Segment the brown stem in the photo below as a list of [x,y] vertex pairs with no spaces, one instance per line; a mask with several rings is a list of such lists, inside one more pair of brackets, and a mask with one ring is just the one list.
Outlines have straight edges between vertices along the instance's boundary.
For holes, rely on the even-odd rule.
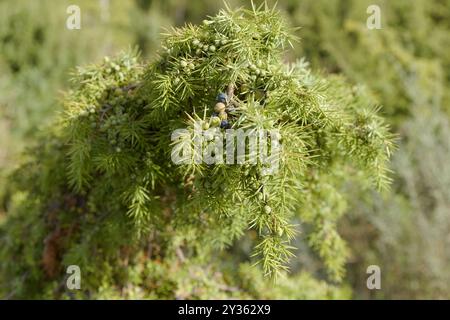
[[227,88],[227,93],[228,101],[231,101],[234,95],[234,86],[233,84],[229,84]]

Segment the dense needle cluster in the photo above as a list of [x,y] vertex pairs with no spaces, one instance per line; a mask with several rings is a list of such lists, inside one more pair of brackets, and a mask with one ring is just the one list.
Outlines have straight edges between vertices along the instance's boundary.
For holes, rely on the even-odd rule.
[[[99,64],[80,68],[74,73],[73,89],[65,97],[65,113],[60,122],[53,127],[31,158],[16,174],[14,188],[21,192],[14,205],[16,219],[26,216],[24,229],[37,228],[32,237],[19,245],[2,241],[2,255],[27,257],[0,267],[0,279],[17,277],[18,269],[33,269],[33,273],[26,276],[24,287],[33,283],[46,283],[58,290],[55,278],[65,265],[76,264],[85,272],[85,293],[107,286],[120,286],[132,270],[138,279],[136,286],[153,294],[157,289],[142,284],[148,266],[157,262],[174,267],[187,259],[203,264],[244,235],[250,238],[254,246],[252,260],[260,263],[265,276],[274,277],[286,270],[294,249],[290,242],[297,236],[305,237],[325,263],[331,279],[341,280],[347,254],[346,245],[336,232],[336,223],[345,210],[345,194],[342,187],[352,176],[383,187],[388,183],[386,164],[392,149],[391,135],[362,89],[350,86],[340,77],[327,77],[313,73],[303,60],[289,65],[283,62],[283,50],[294,39],[276,10],[226,10],[197,26],[189,25],[171,30],[165,37],[163,50],[159,58],[147,65],[142,64],[133,51]],[[196,120],[201,120],[205,128],[214,127],[253,130],[279,129],[282,146],[279,171],[272,175],[261,175],[262,163],[237,165],[222,164],[208,165],[193,161],[184,165],[175,165],[169,156],[174,145],[193,143],[188,135],[172,142],[170,133],[183,127],[193,131]],[[299,223],[306,225],[307,234],[298,234]]]

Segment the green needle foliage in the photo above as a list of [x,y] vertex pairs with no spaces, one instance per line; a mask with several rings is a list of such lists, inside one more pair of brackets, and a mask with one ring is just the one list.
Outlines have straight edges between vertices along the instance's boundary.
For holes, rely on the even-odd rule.
[[[99,64],[77,69],[73,76],[73,88],[64,98],[65,113],[29,155],[29,160],[11,177],[9,217],[1,229],[0,259],[5,262],[0,267],[1,290],[12,296],[47,294],[59,298],[64,290],[63,267],[73,264],[81,266],[83,280],[81,297],[99,297],[105,288],[122,287],[132,283],[144,291],[143,297],[165,297],[164,293],[182,284],[173,274],[180,263],[201,266],[208,264],[221,268],[214,258],[251,228],[256,233],[253,261],[260,264],[265,277],[276,277],[287,270],[292,251],[291,240],[297,236],[295,220],[309,225],[308,241],[323,260],[332,280],[342,280],[348,249],[336,231],[338,219],[345,211],[345,193],[339,192],[350,175],[381,188],[389,184],[387,164],[393,147],[392,137],[373,103],[362,88],[349,86],[341,77],[327,77],[312,72],[303,60],[290,65],[283,62],[284,49],[295,39],[276,10],[265,8],[222,10],[199,26],[189,25],[168,31],[164,39],[162,52],[153,63],[143,64],[135,52],[128,52]],[[187,134],[172,142],[171,134],[181,127],[193,132],[193,119],[210,124],[217,94],[228,92],[229,122],[233,129],[260,130],[279,129],[281,145],[279,170],[272,175],[263,175],[264,164],[246,162],[241,165],[192,163],[177,165],[171,161],[171,151],[178,146],[192,143]],[[159,278],[148,279],[154,274],[160,274]]]
[[[450,296],[449,277],[449,251],[443,249],[448,238],[450,205],[448,187],[450,175],[446,165],[448,156],[448,117],[450,109],[450,90],[444,90],[450,86],[450,56],[448,52],[450,37],[450,2],[438,0],[417,0],[412,7],[408,0],[386,1],[361,0],[357,1],[335,0],[321,0],[299,1],[293,0],[283,3],[290,13],[293,23],[301,25],[302,46],[296,47],[297,54],[308,57],[312,66],[343,74],[352,82],[365,85],[384,108],[387,117],[399,136],[399,149],[392,161],[392,168],[395,172],[392,190],[381,197],[359,192],[359,185],[345,186],[353,190],[348,212],[340,225],[341,234],[351,243],[352,261],[348,273],[355,295],[364,298],[403,299],[437,299]],[[365,280],[367,265],[378,264],[383,272],[383,290],[368,291]],[[381,10],[382,29],[373,30],[367,29],[366,20],[369,15],[365,12],[369,5],[378,5]]]

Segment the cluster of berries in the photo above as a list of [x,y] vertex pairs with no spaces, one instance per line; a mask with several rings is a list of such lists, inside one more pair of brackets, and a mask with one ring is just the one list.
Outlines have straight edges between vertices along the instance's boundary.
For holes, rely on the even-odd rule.
[[129,61],[125,61],[117,63],[113,61],[112,61],[107,57],[104,58],[105,70],[107,74],[115,74],[117,78],[121,81],[125,79],[125,75],[124,72],[126,72],[130,70],[131,69],[131,65]]
[[228,98],[226,94],[224,93],[220,93],[217,97],[216,101],[216,105],[215,105],[213,114],[212,114],[210,123],[212,127],[216,127],[220,126],[220,128],[226,129],[230,128],[230,124],[228,120],[228,115],[226,111],[227,100]]
[[249,64],[248,67],[250,71],[250,76],[253,81],[254,81],[259,77],[263,78],[266,77],[267,73],[267,71],[263,69],[263,64],[261,60],[258,60],[256,64],[256,65],[252,63]]
[[[86,109],[80,112],[80,117],[89,120],[91,129],[96,129],[107,135],[109,143],[114,150],[114,151],[121,153],[124,142],[120,138],[118,133],[121,126],[129,121],[129,114],[125,112],[124,104],[126,103],[125,92],[119,88],[117,88],[110,90],[105,90],[102,98],[106,100],[102,108],[96,108],[93,104]],[[136,103],[140,104],[144,103],[143,99],[138,99]]]
[[183,69],[183,70],[188,72],[193,70],[195,69],[195,65],[191,62],[189,62],[185,60],[181,60],[180,65]]
[[97,126],[97,120],[96,111],[97,113],[95,106],[89,106],[87,109],[80,112],[80,117],[84,118],[88,118],[90,122],[90,126],[93,128],[96,128]]
[[203,43],[199,40],[198,39],[194,39],[191,44],[193,45],[191,46],[195,49],[195,53],[196,55],[200,55],[203,53],[214,53],[217,49],[219,47],[227,44],[229,40],[225,39],[222,39],[216,38],[213,43]]
[[120,126],[129,121],[129,115],[120,111],[115,114],[110,115],[101,127],[100,130],[107,133],[108,139],[110,144],[116,152],[121,152],[121,147],[120,147],[123,143],[120,138],[118,132]]

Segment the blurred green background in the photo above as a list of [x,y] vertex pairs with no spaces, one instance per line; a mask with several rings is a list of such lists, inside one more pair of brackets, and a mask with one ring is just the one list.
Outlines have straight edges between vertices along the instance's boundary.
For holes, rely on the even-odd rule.
[[[355,84],[364,85],[383,108],[383,113],[399,138],[399,149],[392,158],[393,184],[391,190],[382,194],[376,192],[364,193],[355,188],[348,214],[341,223],[340,230],[350,245],[352,254],[347,267],[346,283],[351,287],[353,298],[415,299],[450,298],[450,89],[450,0],[444,0],[344,0],[279,0],[277,6],[292,26],[301,27],[296,34],[302,39],[286,55],[287,61],[305,57],[315,69],[327,73],[341,73]],[[2,177],[14,168],[22,150],[32,143],[40,129],[50,124],[61,109],[59,101],[60,92],[68,86],[69,72],[78,65],[99,61],[105,55],[113,55],[124,49],[137,46],[145,59],[152,59],[158,49],[160,33],[166,28],[188,22],[199,23],[208,15],[216,13],[223,5],[222,1],[152,0],[4,0],[0,2],[0,201],[7,189]],[[293,262],[293,270],[306,270],[320,276],[321,272],[314,256],[299,243],[299,258]],[[382,274],[382,289],[370,291],[366,286],[366,267],[373,264],[380,266]],[[73,3],[81,8],[81,30],[66,29],[67,7]],[[365,23],[369,15],[366,11],[369,5],[378,5],[381,10],[381,29],[370,30]],[[250,5],[248,1],[229,0],[230,7]],[[6,204],[0,202],[0,223],[5,214]]]

